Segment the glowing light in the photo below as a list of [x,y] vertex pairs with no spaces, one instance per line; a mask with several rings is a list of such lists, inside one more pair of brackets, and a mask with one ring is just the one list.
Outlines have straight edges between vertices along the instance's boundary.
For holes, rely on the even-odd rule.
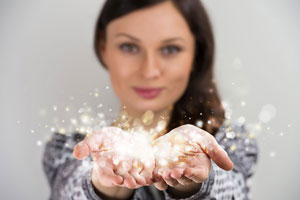
[[244,107],[246,106],[246,102],[245,101],[241,101],[241,106]]
[[57,131],[61,134],[65,134],[66,132],[65,128],[61,128]]
[[235,151],[237,149],[236,145],[231,145],[230,147],[230,151]]
[[271,119],[275,117],[276,113],[276,109],[275,106],[274,106],[270,104],[266,104],[268,105],[264,105],[258,116],[259,120],[264,123],[268,123]]
[[276,155],[276,153],[272,151],[269,153],[270,157],[275,157]]
[[244,124],[246,120],[244,116],[240,116],[237,120],[237,123],[240,125]]
[[281,131],[279,135],[281,136],[284,136],[284,133],[282,132]]
[[41,146],[42,145],[42,141],[38,140],[36,143],[37,146]]
[[196,122],[196,126],[200,127],[201,129],[203,126],[203,121],[201,120],[197,120]]
[[231,139],[235,138],[235,133],[232,131],[228,132],[227,131],[226,136],[227,138]]
[[56,112],[58,108],[55,104],[53,107],[54,112],[55,110]]

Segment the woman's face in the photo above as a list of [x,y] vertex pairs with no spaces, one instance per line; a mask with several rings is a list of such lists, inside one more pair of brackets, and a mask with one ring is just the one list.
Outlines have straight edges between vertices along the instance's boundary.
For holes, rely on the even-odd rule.
[[[147,8],[138,10],[112,21],[107,27],[106,36],[107,39],[105,44],[101,46],[101,56],[108,69],[113,89],[123,105],[137,113],[144,112],[145,110],[160,111],[166,109],[169,105],[174,103],[183,95],[188,83],[194,57],[195,49],[195,41],[186,21],[176,9],[171,2],[165,2]],[[150,91],[149,88],[154,90]]]

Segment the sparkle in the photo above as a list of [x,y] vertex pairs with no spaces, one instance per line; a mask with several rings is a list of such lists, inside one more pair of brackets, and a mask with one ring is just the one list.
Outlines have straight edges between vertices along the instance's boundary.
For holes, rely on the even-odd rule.
[[90,119],[89,115],[84,114],[80,116],[80,118],[83,124],[89,124],[90,123]]
[[54,112],[55,110],[56,112],[58,108],[55,104],[53,107]]
[[260,124],[259,123],[255,125],[255,129],[259,131],[263,129],[262,128]]
[[95,97],[98,97],[99,95],[98,91],[97,93],[96,91],[94,94]]
[[244,107],[246,106],[246,102],[245,101],[241,101],[241,106]]
[[107,91],[109,88],[109,86],[106,86]]
[[62,134],[65,134],[66,132],[67,131],[63,128],[60,128],[58,132]]
[[89,162],[88,160],[83,160],[82,163],[83,168],[84,167],[88,167],[90,163]]
[[96,107],[101,108],[103,107],[103,104],[100,104]]
[[270,157],[275,157],[276,155],[276,153],[272,151],[269,153]]
[[207,124],[211,124],[211,120],[209,120],[208,119]]
[[196,122],[196,126],[200,127],[201,129],[203,126],[203,121],[201,120],[197,120]]
[[244,116],[242,116],[238,118],[237,123],[241,125],[245,123],[246,120]]
[[228,132],[227,131],[226,136],[227,138],[231,139],[235,138],[235,133],[232,131]]
[[31,133],[35,133],[35,129],[34,131],[32,128]]
[[264,105],[258,116],[259,120],[264,123],[268,123],[271,119],[275,117],[277,111],[276,110],[275,106],[274,106],[270,104],[266,104],[268,105]]
[[20,124],[22,122],[18,120],[17,123],[18,124]]
[[65,109],[66,112],[69,112],[70,110],[69,106],[68,108],[67,106]]
[[162,159],[163,160],[159,160],[159,165],[163,166],[167,166],[168,162],[166,160]]
[[279,135],[281,136],[284,136],[284,133],[282,132],[281,131]]
[[230,151],[235,151],[237,149],[236,145],[231,145],[230,147]]
[[40,140],[39,139],[36,143],[37,146],[41,146],[42,145],[42,141]]

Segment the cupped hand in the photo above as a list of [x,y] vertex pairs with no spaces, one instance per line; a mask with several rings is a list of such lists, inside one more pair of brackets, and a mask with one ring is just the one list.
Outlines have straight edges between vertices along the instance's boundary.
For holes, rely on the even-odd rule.
[[153,146],[156,165],[154,172],[155,187],[160,190],[165,190],[168,185],[175,187],[177,184],[186,185],[192,183],[202,183],[208,178],[211,168],[211,159],[221,168],[225,170],[230,170],[233,168],[233,164],[225,151],[217,142],[213,136],[207,132],[195,126],[188,124],[176,128],[163,136],[160,137],[153,142]]
[[95,185],[99,184],[103,186],[111,187],[116,186],[125,187],[133,189],[146,185],[152,184],[152,176],[155,165],[154,155],[150,144],[145,136],[127,132],[117,127],[108,126],[98,130],[90,134],[83,140],[76,145],[73,152],[74,157],[80,160],[90,155],[92,156],[94,163],[92,171],[92,181]]

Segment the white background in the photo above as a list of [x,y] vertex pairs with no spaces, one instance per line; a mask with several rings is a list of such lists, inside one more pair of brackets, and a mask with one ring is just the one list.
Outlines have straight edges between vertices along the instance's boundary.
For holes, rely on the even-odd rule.
[[[15,0],[0,0],[0,123],[1,131],[0,150],[1,154],[0,187],[0,199],[47,199],[50,193],[45,176],[42,170],[41,160],[44,144],[49,132],[44,126],[51,123],[55,115],[62,118],[66,115],[61,108],[71,104],[76,109],[86,102],[91,105],[103,104],[104,113],[112,108],[111,116],[117,113],[119,104],[112,91],[104,87],[110,86],[108,74],[97,61],[92,48],[94,25],[103,1],[54,0],[50,1],[36,0],[19,1]],[[204,2],[210,15],[215,32],[217,49],[215,62],[217,82],[223,99],[232,105],[234,119],[244,115],[248,123],[259,123],[258,116],[263,106],[269,103],[276,108],[276,115],[269,123],[263,124],[261,132],[258,136],[259,146],[259,161],[252,184],[254,199],[300,199],[299,185],[300,179],[299,165],[300,161],[299,107],[300,93],[299,87],[300,63],[300,0],[253,0],[249,1],[229,0],[225,1],[205,0]],[[95,88],[99,88],[100,94],[98,98],[88,95]],[[58,109],[55,113],[51,107],[56,104]],[[243,100],[247,106],[240,106]],[[37,145],[37,141],[41,142],[41,146]],[[70,96],[75,98],[70,102]]]

